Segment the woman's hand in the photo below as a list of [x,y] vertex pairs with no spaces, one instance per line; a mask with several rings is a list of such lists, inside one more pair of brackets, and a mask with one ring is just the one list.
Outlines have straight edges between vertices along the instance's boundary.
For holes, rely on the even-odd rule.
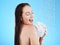
[[42,38],[46,35],[47,31],[47,28],[46,27],[43,23],[39,22],[34,26],[36,26],[38,33],[39,37],[43,37]]

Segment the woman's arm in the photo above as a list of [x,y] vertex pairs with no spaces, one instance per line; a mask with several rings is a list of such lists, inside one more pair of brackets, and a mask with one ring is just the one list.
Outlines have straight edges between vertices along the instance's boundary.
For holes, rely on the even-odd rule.
[[46,34],[46,32],[45,30],[43,37],[40,37],[39,39],[40,45],[42,45],[43,39]]
[[43,38],[41,36],[39,39],[40,45],[42,45]]

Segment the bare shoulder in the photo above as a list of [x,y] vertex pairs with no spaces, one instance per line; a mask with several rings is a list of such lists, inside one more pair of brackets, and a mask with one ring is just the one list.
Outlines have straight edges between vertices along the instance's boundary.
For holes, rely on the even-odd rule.
[[31,35],[32,34],[37,33],[37,32],[34,26],[32,25],[25,27],[22,28],[21,35],[22,37],[26,37],[27,35],[28,39]]
[[29,38],[30,40],[31,45],[39,45],[39,39],[37,33],[37,31],[33,25],[30,26],[26,27],[25,26],[22,30],[21,35],[21,42],[22,44],[26,44],[27,45],[27,43],[29,42]]
[[35,27],[34,26],[30,27],[32,28],[30,32],[30,41],[31,45],[39,45],[39,39],[37,31]]
[[37,34],[37,31],[34,25],[32,25],[30,30],[31,34],[35,34],[33,33]]
[[34,25],[32,25],[29,32],[30,32],[30,36],[35,36],[33,35],[38,36],[37,30],[36,29]]

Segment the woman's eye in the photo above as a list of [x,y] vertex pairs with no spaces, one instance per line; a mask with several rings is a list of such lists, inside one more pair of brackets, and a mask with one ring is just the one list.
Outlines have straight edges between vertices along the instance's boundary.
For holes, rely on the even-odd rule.
[[27,17],[28,16],[34,14],[32,11],[32,13],[28,12],[26,12]]
[[28,11],[26,14],[27,16],[31,14],[29,13]]

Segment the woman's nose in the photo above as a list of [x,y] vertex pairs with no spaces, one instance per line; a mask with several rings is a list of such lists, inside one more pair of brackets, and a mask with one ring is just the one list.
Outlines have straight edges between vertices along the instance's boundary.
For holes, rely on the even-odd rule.
[[32,14],[31,13],[30,18],[33,18],[35,16]]

